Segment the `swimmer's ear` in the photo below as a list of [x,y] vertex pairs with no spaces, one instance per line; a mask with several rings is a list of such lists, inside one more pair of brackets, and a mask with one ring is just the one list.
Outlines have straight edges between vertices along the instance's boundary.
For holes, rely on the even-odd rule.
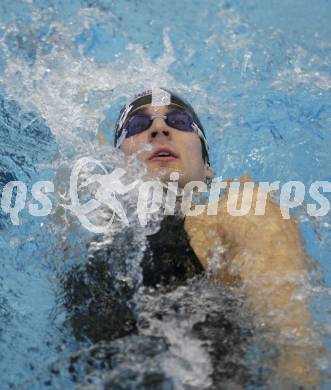
[[213,179],[214,176],[213,173],[212,169],[209,163],[207,162],[205,162],[205,174],[207,179]]

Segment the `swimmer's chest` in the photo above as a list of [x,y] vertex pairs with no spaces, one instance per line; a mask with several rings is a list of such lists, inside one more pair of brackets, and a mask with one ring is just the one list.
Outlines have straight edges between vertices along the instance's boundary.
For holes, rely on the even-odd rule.
[[163,219],[161,223],[160,230],[156,233],[147,237],[148,245],[141,263],[143,274],[143,282],[145,286],[151,286],[155,287],[157,284],[166,285],[173,283],[177,284],[185,281],[199,274],[203,273],[204,269],[192,249],[189,242],[184,226],[184,219],[174,216],[168,216]]

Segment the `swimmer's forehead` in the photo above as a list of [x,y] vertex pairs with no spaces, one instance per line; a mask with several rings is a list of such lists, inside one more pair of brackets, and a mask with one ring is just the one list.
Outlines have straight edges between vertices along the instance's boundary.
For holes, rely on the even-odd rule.
[[149,114],[161,112],[164,113],[168,113],[174,111],[186,111],[185,108],[175,104],[172,104],[164,106],[154,106],[150,104],[146,104],[146,105],[140,107],[135,110],[131,113],[148,115]]

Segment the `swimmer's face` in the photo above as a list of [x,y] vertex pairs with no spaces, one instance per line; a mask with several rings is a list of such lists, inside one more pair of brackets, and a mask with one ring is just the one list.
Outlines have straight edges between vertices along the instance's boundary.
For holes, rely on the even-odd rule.
[[[179,173],[179,184],[182,188],[187,183],[194,180],[203,181],[207,178],[212,178],[212,172],[208,163],[203,160],[202,155],[202,145],[199,137],[196,133],[182,131],[168,126],[163,118],[155,118],[150,128],[140,133],[125,139],[120,147],[127,157],[136,157],[146,165],[149,175],[153,177],[159,177],[163,180],[168,181],[170,173],[175,171]],[[139,108],[135,113],[140,113],[150,115],[164,115],[173,110],[179,110],[175,105],[165,106],[154,106],[148,104]]]

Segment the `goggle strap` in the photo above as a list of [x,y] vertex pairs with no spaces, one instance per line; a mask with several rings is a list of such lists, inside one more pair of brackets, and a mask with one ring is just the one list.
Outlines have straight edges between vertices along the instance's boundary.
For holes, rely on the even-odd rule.
[[118,139],[116,144],[116,148],[119,148],[123,142],[126,137],[127,133],[128,133],[126,129],[124,129]]
[[198,126],[197,124],[193,122],[192,126],[195,131],[196,131],[198,135],[203,141],[206,147],[207,151],[209,150],[209,146],[207,140],[202,131]]

